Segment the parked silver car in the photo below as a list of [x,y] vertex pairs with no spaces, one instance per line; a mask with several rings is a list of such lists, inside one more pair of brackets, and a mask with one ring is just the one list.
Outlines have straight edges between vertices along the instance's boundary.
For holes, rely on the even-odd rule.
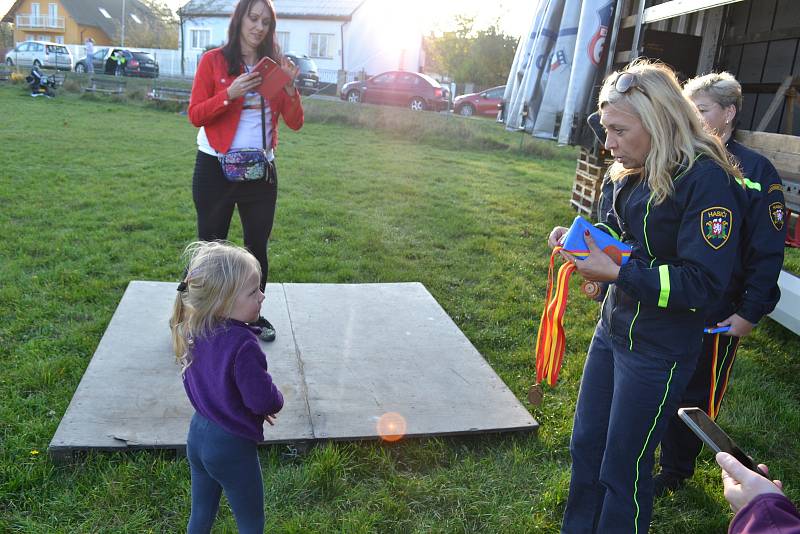
[[32,67],[37,66],[48,69],[66,70],[70,72],[73,68],[73,58],[68,48],[62,44],[44,41],[25,41],[20,43],[6,54],[5,61],[8,66]]

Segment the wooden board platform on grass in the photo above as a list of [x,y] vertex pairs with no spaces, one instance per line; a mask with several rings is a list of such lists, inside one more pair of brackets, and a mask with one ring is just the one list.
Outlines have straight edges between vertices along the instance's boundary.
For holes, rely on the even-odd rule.
[[[331,439],[340,440],[378,439],[380,418],[393,413],[394,430],[406,425],[402,435],[409,437],[512,431],[535,431],[539,426],[421,283],[391,284],[268,284],[263,311],[279,332],[275,343],[263,343],[273,377],[286,398],[275,427],[265,426],[265,443],[297,443]],[[175,294],[176,283],[131,281],[93,357],[50,444],[49,451],[56,459],[69,457],[76,451],[168,448],[183,451],[192,408],[185,396],[179,371],[171,354],[168,321]]]

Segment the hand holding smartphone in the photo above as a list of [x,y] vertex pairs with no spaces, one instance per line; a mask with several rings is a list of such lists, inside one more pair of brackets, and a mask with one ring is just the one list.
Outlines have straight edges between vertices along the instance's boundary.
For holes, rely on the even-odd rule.
[[261,76],[261,83],[257,90],[265,99],[270,99],[275,97],[279,91],[292,82],[291,78],[287,75],[275,61],[268,57],[264,57],[258,62],[254,68],[254,72],[258,72]]
[[746,467],[770,480],[768,474],[763,472],[751,458],[741,450],[725,432],[712,420],[708,416],[704,411],[696,407],[689,408],[679,408],[678,415],[697,436],[710,448],[716,453],[725,452],[730,454]]

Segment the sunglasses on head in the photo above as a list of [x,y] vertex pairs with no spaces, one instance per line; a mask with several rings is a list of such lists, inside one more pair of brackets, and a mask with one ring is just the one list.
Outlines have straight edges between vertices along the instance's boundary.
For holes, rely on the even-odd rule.
[[623,72],[619,74],[614,82],[614,86],[616,91],[622,94],[626,94],[632,89],[636,89],[649,98],[646,92],[640,85],[638,76],[630,72]]

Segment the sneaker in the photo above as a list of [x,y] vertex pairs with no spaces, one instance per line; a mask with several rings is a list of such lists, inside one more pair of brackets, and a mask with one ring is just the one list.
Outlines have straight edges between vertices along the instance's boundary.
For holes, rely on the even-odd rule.
[[673,492],[681,488],[685,483],[685,479],[669,473],[661,472],[653,478],[654,497],[658,498],[664,496],[669,491]]
[[271,342],[275,340],[276,336],[276,332],[274,327],[267,319],[262,316],[261,315],[256,322],[252,323],[253,325],[261,328],[261,333],[259,334],[259,338],[267,342]]

